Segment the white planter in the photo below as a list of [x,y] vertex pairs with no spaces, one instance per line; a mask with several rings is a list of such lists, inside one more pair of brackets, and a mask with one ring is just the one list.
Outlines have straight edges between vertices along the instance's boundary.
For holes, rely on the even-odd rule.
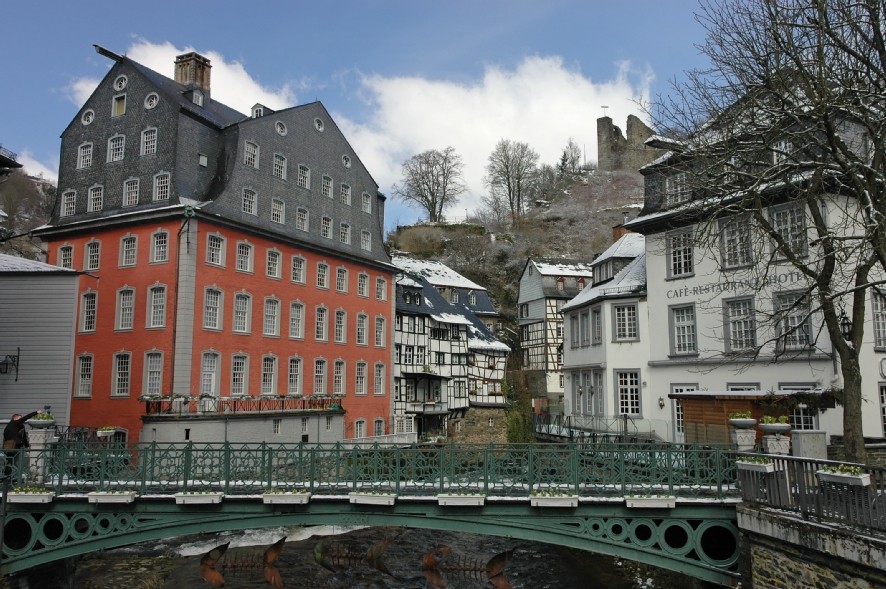
[[377,493],[349,492],[349,502],[353,504],[382,505],[393,505],[396,499],[396,495],[387,493]]
[[53,492],[25,493],[13,492],[9,492],[7,495],[7,503],[48,503],[52,501],[55,495],[56,494]]
[[773,434],[780,435],[785,433],[791,430],[792,426],[788,423],[761,423],[757,426],[761,431],[769,434]]
[[671,509],[675,507],[676,503],[676,496],[638,496],[634,497],[626,496],[625,500],[627,508],[644,508],[667,509]]
[[790,450],[791,439],[787,437],[776,435],[763,436],[762,440],[764,451],[768,454],[774,454],[787,455]]
[[572,508],[577,507],[578,503],[578,495],[564,495],[562,496],[538,496],[530,497],[530,505],[533,507],[549,507]]
[[739,470],[744,470],[763,473],[767,473],[774,472],[774,466],[771,462],[763,463],[737,461],[736,465]]
[[439,506],[483,506],[485,502],[485,495],[480,495],[474,494],[468,495],[446,494],[439,494],[437,497]]
[[284,493],[264,493],[262,496],[263,503],[268,504],[308,504],[312,493],[302,492],[286,492]]
[[136,492],[132,491],[124,491],[122,492],[91,492],[87,494],[89,503],[115,503],[119,504],[124,503],[131,503],[135,500]]
[[179,492],[174,495],[177,504],[220,504],[224,494],[221,492],[195,493],[187,492]]
[[731,436],[732,442],[736,445],[739,451],[749,451],[753,449],[756,443],[756,430],[752,429],[732,429]]
[[855,486],[866,486],[870,485],[870,474],[866,473],[865,474],[857,475],[824,471],[816,471],[816,475],[821,482],[827,482]]
[[97,430],[96,432],[96,436],[99,437],[109,437],[113,436],[116,432],[116,430]]
[[744,429],[753,428],[757,421],[756,419],[752,418],[729,418],[729,424],[738,429]]

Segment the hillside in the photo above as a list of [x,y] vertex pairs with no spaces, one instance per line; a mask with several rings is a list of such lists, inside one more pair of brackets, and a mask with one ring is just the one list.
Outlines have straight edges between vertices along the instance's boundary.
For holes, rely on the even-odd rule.
[[506,233],[492,234],[481,224],[417,225],[399,228],[388,236],[387,244],[391,249],[406,252],[417,257],[439,260],[465,276],[486,287],[508,326],[513,328],[517,299],[519,278],[528,257],[560,257],[591,261],[612,243],[613,227],[622,223],[624,212],[634,217],[643,203],[643,178],[638,172],[610,172],[592,171],[577,176],[549,197],[549,201],[531,209],[523,219]]

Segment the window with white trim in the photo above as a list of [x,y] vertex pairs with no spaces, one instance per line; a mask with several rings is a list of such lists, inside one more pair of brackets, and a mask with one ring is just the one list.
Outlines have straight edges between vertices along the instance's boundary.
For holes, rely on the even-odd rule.
[[776,328],[779,338],[778,346],[780,350],[787,351],[804,350],[809,348],[812,343],[811,318],[808,299],[801,293],[782,293],[776,295],[777,317]]
[[86,292],[81,297],[80,324],[80,332],[93,332],[96,330],[97,308],[97,293],[93,292]]
[[218,396],[218,387],[219,355],[214,352],[203,352],[201,359],[200,394],[205,395]]
[[135,266],[137,262],[137,237],[129,235],[122,238],[120,248],[120,256],[119,265],[123,267],[131,266]]
[[356,438],[362,438],[366,437],[366,421],[363,419],[359,419],[354,422],[355,431],[354,436]]
[[255,168],[259,168],[259,147],[255,142],[246,141],[244,149],[244,164]]
[[126,111],[126,94],[121,94],[119,95],[115,95],[112,100],[112,117],[118,117],[124,115]]
[[256,192],[245,187],[242,192],[242,204],[241,208],[243,213],[253,215],[257,215],[257,203]]
[[342,267],[338,267],[336,275],[336,291],[342,293],[346,293],[348,290],[348,270]]
[[695,309],[694,305],[686,305],[684,306],[675,306],[670,308],[671,334],[671,353],[675,355],[697,354],[696,320]]
[[291,302],[290,307],[289,338],[293,338],[300,339],[304,338],[304,305],[300,302]]
[[117,292],[117,315],[116,328],[119,330],[132,330],[134,326],[135,291],[131,288],[124,288]]
[[369,193],[363,191],[362,196],[362,211],[366,213],[372,213],[372,208],[371,197]]
[[167,173],[161,173],[154,176],[153,181],[153,200],[156,201],[168,200],[170,196],[170,175]]
[[216,288],[207,288],[204,292],[203,321],[203,325],[204,329],[220,330],[222,326],[222,321],[221,317],[222,309],[222,291]]
[[276,199],[272,199],[271,208],[271,221],[275,223],[281,224],[285,224],[285,204],[283,200],[274,198]]
[[288,366],[287,393],[291,395],[302,395],[303,363],[302,359],[298,357],[289,358]]
[[92,393],[93,375],[93,356],[89,355],[80,355],[78,359],[77,382],[75,390],[75,396],[80,397],[91,397]]
[[60,217],[71,216],[75,214],[76,200],[76,191],[65,191],[62,196],[62,204],[60,212]]
[[154,263],[163,263],[168,261],[169,251],[169,234],[165,231],[158,231],[152,235],[151,262]]
[[386,321],[384,317],[378,316],[375,320],[375,347],[385,347],[386,339]]
[[147,325],[148,328],[159,328],[165,326],[166,314],[166,286],[158,285],[150,288],[148,292],[148,311],[147,316],[148,320]]
[[121,135],[114,135],[108,141],[107,163],[122,161],[125,155],[125,136]]
[[387,280],[381,277],[376,277],[376,289],[375,298],[378,300],[383,301],[387,300]]
[[145,353],[144,385],[143,394],[154,396],[159,396],[162,392],[163,354],[158,351],[151,351]]
[[88,194],[87,212],[97,212],[102,210],[103,206],[103,186],[99,185],[90,187]]
[[613,316],[615,341],[635,341],[639,339],[637,304],[629,304],[627,305],[613,305]]
[[379,396],[385,394],[385,367],[383,363],[378,363],[375,365],[374,380],[374,394]]
[[307,166],[299,164],[298,170],[297,185],[301,188],[310,189],[310,170]]
[[329,289],[329,266],[325,263],[319,263],[317,266],[317,270],[316,285],[318,288]]
[[58,265],[63,268],[73,268],[73,246],[68,245],[60,247],[57,259],[58,261]]
[[313,393],[316,395],[324,395],[327,393],[326,382],[326,360],[322,359],[316,359],[314,365],[314,388]]
[[668,234],[667,241],[668,278],[690,276],[694,274],[694,261],[693,257],[694,249],[693,235],[691,231],[682,231]]
[[337,343],[345,343],[346,339],[346,312],[343,310],[338,310],[335,312],[334,323],[334,341]]
[[303,231],[309,231],[309,213],[307,209],[302,207],[297,208],[296,221],[296,229]]
[[340,203],[350,206],[351,204],[351,188],[348,184],[342,183],[340,186]]
[[871,289],[872,309],[872,318],[874,338],[874,347],[878,349],[886,349],[886,296],[880,291],[876,289]]
[[328,310],[324,307],[317,307],[315,314],[315,341],[328,341]]
[[[374,420],[374,436],[379,437],[385,435],[385,422],[382,418],[378,418]],[[456,422],[459,424],[462,422]]]
[[333,182],[331,177],[325,175],[322,177],[321,192],[322,196],[326,197],[331,199],[333,196],[332,192],[332,188]]
[[344,384],[345,382],[345,362],[342,360],[335,360],[333,367],[333,395],[345,395],[345,390]]
[[727,351],[734,352],[750,350],[756,346],[756,324],[753,298],[742,298],[724,301],[725,328],[727,347]]
[[368,251],[372,251],[372,237],[371,232],[362,229],[361,234],[361,249]]
[[332,219],[327,216],[322,216],[321,221],[320,236],[328,239],[332,239]]
[[690,197],[690,191],[688,183],[688,174],[685,172],[679,172],[668,176],[665,180],[665,202],[666,206],[671,206],[688,201]]
[[640,378],[639,371],[629,370],[616,370],[615,374],[619,413],[621,415],[641,415],[640,394]]
[[234,298],[233,313],[233,322],[232,331],[236,333],[249,333],[251,320],[251,296],[245,293],[237,293]]
[[266,254],[266,276],[270,278],[280,279],[282,275],[281,264],[281,258],[282,256],[280,252],[275,250],[268,250]]
[[277,299],[270,298],[265,299],[264,306],[263,335],[276,337],[279,336],[280,322],[280,304]]
[[340,224],[339,238],[340,242],[344,244],[351,244],[351,228],[349,224],[345,223]]
[[157,150],[157,142],[158,132],[156,128],[150,128],[143,130],[141,138],[141,154],[142,156],[155,154]]
[[[770,208],[769,220],[774,232],[778,234],[785,243],[788,252],[796,256],[806,256],[808,247],[805,216],[803,206],[798,203],[790,203],[778,206]],[[773,239],[773,247],[784,257],[786,253]]]
[[306,259],[297,255],[293,255],[291,261],[291,281],[295,283],[305,284],[306,278]]
[[245,396],[247,393],[247,388],[248,360],[248,356],[241,354],[236,354],[232,357],[231,372],[231,396]]
[[364,314],[358,314],[356,326],[356,341],[357,345],[368,345],[368,316]]
[[790,139],[782,138],[773,143],[771,151],[772,161],[773,165],[777,166],[788,162],[791,158],[794,151],[793,145]]
[[729,218],[720,222],[720,237],[721,263],[722,267],[728,269],[748,266],[752,263],[751,246],[751,220],[746,214]]
[[287,158],[281,154],[275,153],[274,155],[273,176],[285,180],[287,175]]
[[78,151],[77,168],[80,169],[88,168],[92,166],[93,158],[93,143],[86,143],[79,146]]
[[96,241],[87,242],[85,249],[85,257],[84,270],[91,271],[98,270],[100,263],[100,242]]
[[111,396],[127,396],[130,394],[131,380],[131,354],[124,352],[114,354],[113,361],[114,363]]
[[369,297],[369,275],[361,272],[358,276],[357,292],[358,296],[363,297]]
[[127,207],[138,205],[139,200],[139,188],[140,182],[138,178],[130,178],[124,182],[123,193],[122,206]]
[[264,356],[262,359],[261,386],[261,395],[276,395],[277,389],[277,358],[274,356]]
[[247,272],[252,272],[253,268],[253,245],[243,242],[238,242],[237,246],[236,267],[236,271]]
[[598,307],[591,310],[590,315],[590,323],[591,343],[596,345],[602,343],[603,337],[603,322],[602,309]]
[[225,241],[222,236],[215,234],[209,234],[207,238],[207,247],[206,262],[213,265],[224,266],[224,251]]
[[367,366],[366,362],[357,362],[355,369],[355,395],[367,395]]

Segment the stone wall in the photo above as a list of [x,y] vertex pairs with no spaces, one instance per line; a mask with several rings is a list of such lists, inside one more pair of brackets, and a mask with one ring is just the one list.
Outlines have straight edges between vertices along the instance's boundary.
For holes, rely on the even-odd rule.
[[[472,407],[466,413],[464,418],[460,420],[461,431],[452,431],[454,424],[451,419],[449,437],[459,443],[507,443],[506,415],[504,408],[492,407]],[[492,421],[490,426],[490,418]]]
[[[886,467],[886,440],[870,440],[866,437],[866,446],[867,459],[866,464],[870,466],[882,467]],[[842,461],[845,460],[845,447],[843,444],[842,436],[833,435],[831,438],[831,443],[827,448],[828,460]]]
[[807,521],[777,511],[742,505],[736,509],[741,538],[740,571],[744,589],[793,589],[799,587],[821,589],[886,589],[886,539],[860,535],[843,526],[828,526]]
[[636,116],[629,115],[627,121],[627,132],[625,137],[619,127],[614,125],[612,119],[608,117],[602,117],[597,120],[598,160],[598,170],[603,171],[636,171],[661,155],[662,151],[645,145],[644,141],[655,133]]

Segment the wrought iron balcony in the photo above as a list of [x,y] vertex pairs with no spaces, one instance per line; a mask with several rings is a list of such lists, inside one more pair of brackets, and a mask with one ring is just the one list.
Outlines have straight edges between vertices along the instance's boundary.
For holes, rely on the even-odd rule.
[[407,402],[405,412],[408,414],[438,415],[449,414],[448,402],[431,400],[425,401],[416,400]]

